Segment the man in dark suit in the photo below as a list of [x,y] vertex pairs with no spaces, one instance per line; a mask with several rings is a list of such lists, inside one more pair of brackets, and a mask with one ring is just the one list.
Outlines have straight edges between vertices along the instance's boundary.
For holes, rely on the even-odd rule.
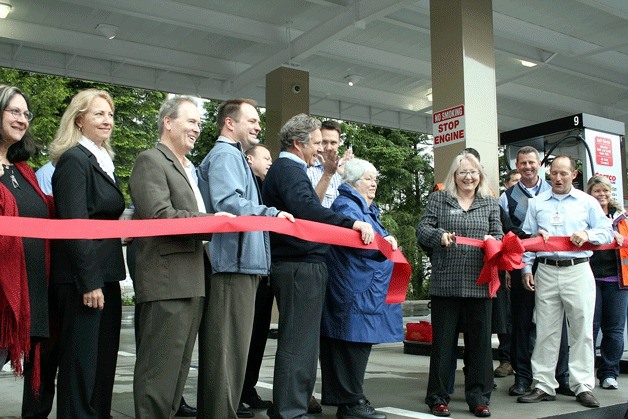
[[[190,366],[192,352],[201,318],[205,293],[203,247],[202,239],[208,240],[209,236],[187,236],[162,236],[137,239],[137,253],[135,290],[139,314],[140,331],[137,340],[137,358],[134,375],[135,414],[137,418],[171,417],[177,412]],[[205,206],[192,176],[193,167],[185,156],[193,147],[200,133],[200,113],[193,98],[178,96],[165,101],[160,110],[158,124],[160,139],[155,148],[142,152],[136,160],[129,182],[131,196],[136,208],[135,218],[145,219],[164,218],[181,218],[205,216]]]
[[[320,322],[327,279],[327,270],[325,258],[329,246],[271,232],[271,245],[272,263],[270,279],[272,288],[277,300],[279,312],[279,332],[273,384],[273,405],[267,413],[272,418],[305,417],[316,378],[319,344]],[[307,167],[311,166],[322,151],[321,122],[303,113],[291,118],[281,129],[280,138],[282,151],[269,170],[263,184],[263,199],[265,204],[292,213],[295,217],[344,227],[359,231],[365,245],[373,241],[375,235],[370,224],[352,219],[322,206],[318,197],[306,173]]]

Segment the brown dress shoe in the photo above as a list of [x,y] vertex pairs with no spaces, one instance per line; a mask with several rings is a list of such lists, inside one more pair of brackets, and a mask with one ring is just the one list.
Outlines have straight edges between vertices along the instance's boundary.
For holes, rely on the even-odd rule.
[[502,362],[494,371],[494,376],[497,377],[505,377],[509,375],[513,375],[514,371],[512,365],[508,362]]
[[592,408],[596,408],[600,406],[599,402],[595,397],[592,392],[588,391],[587,391],[579,393],[576,397],[576,399],[582,406]]
[[556,401],[556,396],[547,393],[537,388],[535,388],[529,393],[520,397],[516,400],[520,403],[537,403],[543,401]]

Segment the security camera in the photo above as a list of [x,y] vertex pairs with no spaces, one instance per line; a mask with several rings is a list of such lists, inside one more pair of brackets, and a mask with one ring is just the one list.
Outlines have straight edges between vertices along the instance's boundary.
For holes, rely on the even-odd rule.
[[300,93],[301,89],[301,86],[298,84],[293,84],[291,87],[292,92],[296,94]]

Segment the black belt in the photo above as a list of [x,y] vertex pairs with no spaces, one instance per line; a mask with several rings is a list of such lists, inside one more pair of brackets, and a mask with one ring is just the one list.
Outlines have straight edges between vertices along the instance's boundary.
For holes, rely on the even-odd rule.
[[539,263],[542,263],[548,265],[559,267],[568,267],[580,264],[589,262],[588,256],[583,258],[563,259],[558,260],[543,258],[538,258]]

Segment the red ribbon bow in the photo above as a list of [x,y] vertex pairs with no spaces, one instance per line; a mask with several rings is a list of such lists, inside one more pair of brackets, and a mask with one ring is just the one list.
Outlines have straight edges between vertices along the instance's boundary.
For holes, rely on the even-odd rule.
[[510,271],[523,268],[525,265],[522,261],[523,253],[525,249],[521,239],[511,232],[505,235],[501,241],[489,239],[484,241],[484,266],[478,279],[477,285],[488,283],[490,296],[493,297],[499,288],[500,284],[498,273],[499,270],[505,270]]

